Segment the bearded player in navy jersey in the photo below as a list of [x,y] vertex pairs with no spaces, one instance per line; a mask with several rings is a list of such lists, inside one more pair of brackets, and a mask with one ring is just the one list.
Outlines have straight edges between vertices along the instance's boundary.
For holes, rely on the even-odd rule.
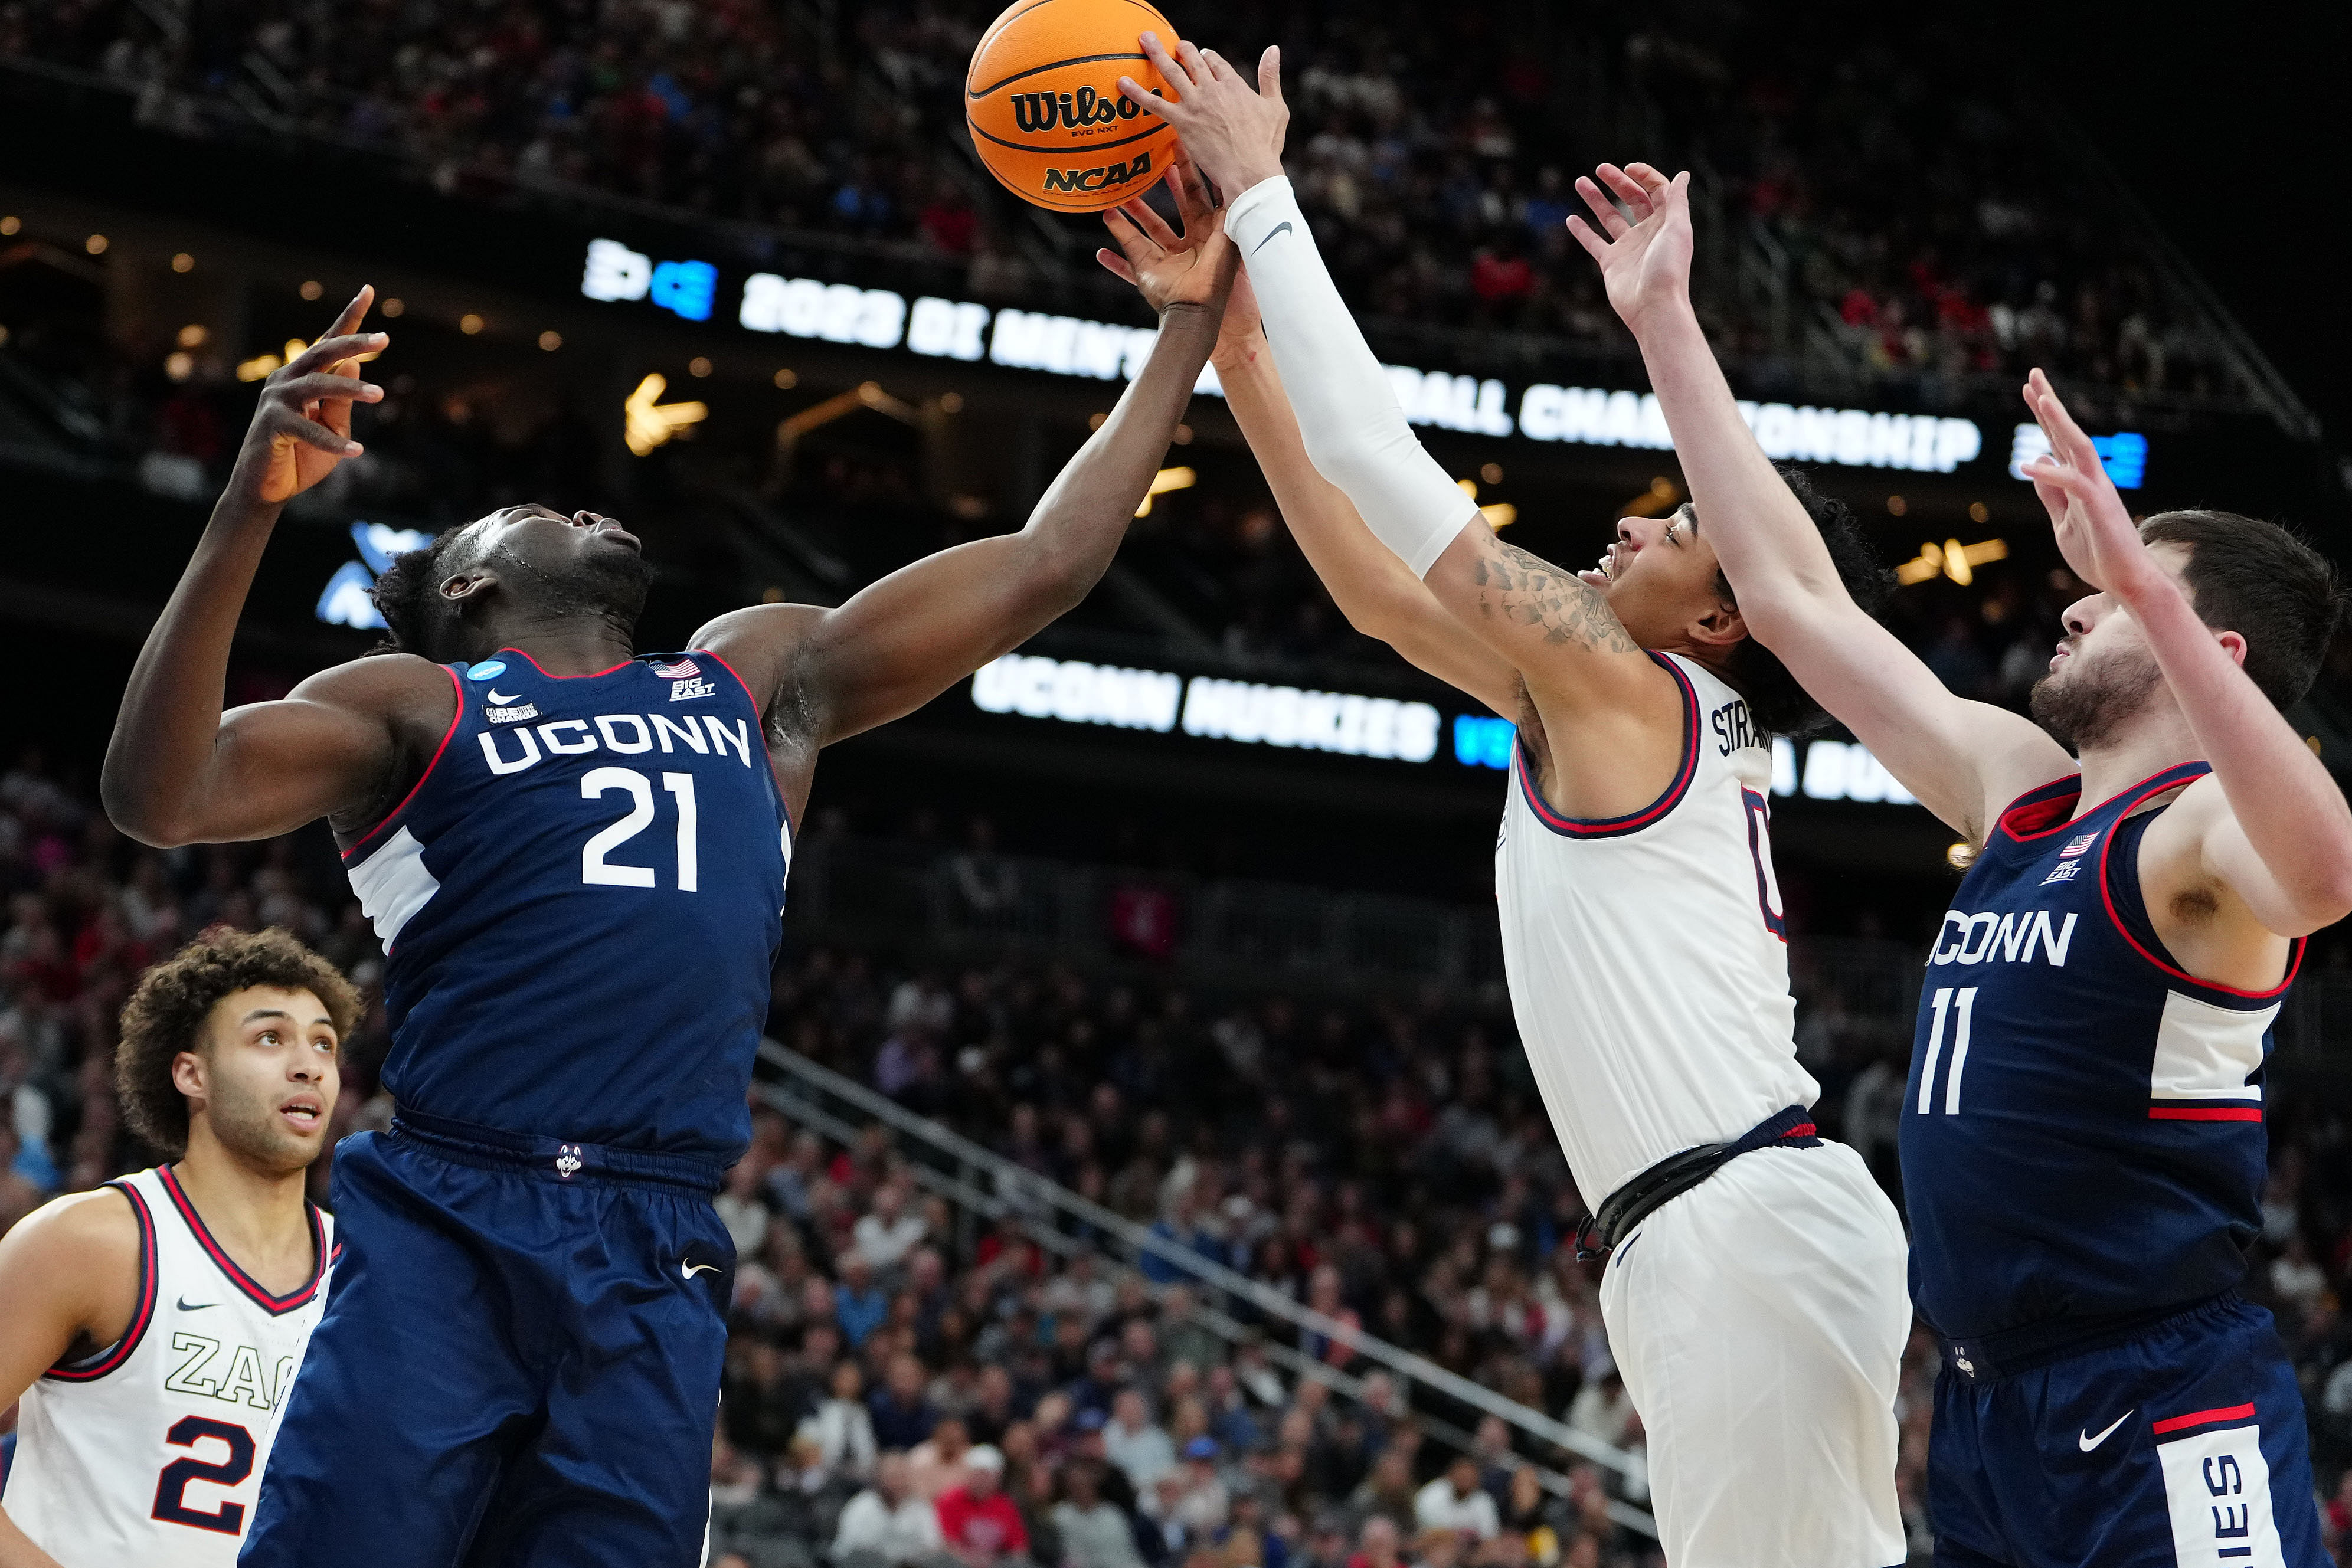
[[1599,226],[1570,220],[1641,347],[1698,508],[1753,632],[1926,804],[1979,850],[1929,955],[1901,1139],[1916,1304],[1944,1340],[1929,1462],[1937,1563],[1957,1568],[2323,1567],[2303,1405],[2269,1314],[2237,1296],[2264,1176],[2263,1080],[2272,1027],[2308,935],[2352,912],[2352,811],[2326,769],[2278,712],[2309,689],[2340,610],[2327,561],[2273,524],[2210,510],[2161,514],[2136,526],[2086,437],[2036,370],[2024,394],[2053,450],[2026,466],[2068,565],[2094,591],[2073,607],[2032,711],[2050,732],[2007,710],[1959,699],[1846,596],[1807,515],[1751,436],[1690,307],[1687,181],[1637,164],[1579,183]]
[[1074,607],[1104,572],[1173,434],[1215,335],[1234,263],[1223,243],[1198,256],[1138,257],[1158,284],[1161,332],[1140,374],[1017,533],[961,544],[891,574],[837,608],[762,605],[720,616],[679,653],[637,654],[632,638],[650,574],[636,539],[608,518],[525,505],[490,514],[399,559],[377,587],[395,651],[313,674],[283,700],[221,711],[226,666],[242,605],[281,505],[361,449],[350,437],[350,405],[381,396],[356,371],[387,339],[357,330],[372,296],[363,289],[326,337],[269,379],[228,487],[134,670],[104,768],[104,800],[116,824],[151,845],[266,838],[326,816],[341,843],[351,880],[385,946],[392,1129],[346,1140],[334,1166],[334,1206],[348,1248],[274,1450],[241,1562],[294,1568],[328,1563],[693,1568],[705,1548],[709,1469],[734,1257],[709,1200],[748,1142],[747,1089],[768,1000],[793,837],[820,748],[908,712]]

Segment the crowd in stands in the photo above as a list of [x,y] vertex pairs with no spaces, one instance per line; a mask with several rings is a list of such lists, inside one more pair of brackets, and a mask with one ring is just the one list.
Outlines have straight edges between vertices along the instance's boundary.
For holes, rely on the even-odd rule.
[[[1642,1482],[1549,1453],[1390,1376],[1340,1342],[1300,1333],[1152,1258],[1136,1270],[1085,1249],[1066,1258],[1015,1212],[992,1220],[950,1211],[877,1131],[842,1145],[764,1107],[718,1205],[739,1249],[730,1354],[711,1466],[718,1561],[733,1568],[872,1568],[906,1563],[969,1568],[1590,1568],[1647,1563],[1643,1539],[1611,1521],[1611,1500],[1642,1501]],[[1436,1002],[1318,1005],[1267,988],[1218,993],[1012,961],[943,972],[917,956],[837,946],[796,934],[777,972],[771,1031],[781,1041],[1213,1260],[1638,1456],[1643,1427],[1616,1375],[1574,1228],[1583,1211],[1507,1019]],[[28,752],[0,775],[0,1227],[44,1199],[145,1162],[118,1118],[109,1073],[117,1012],[139,969],[207,925],[285,925],[372,985],[381,958],[318,831],[256,845],[149,852],[114,833],[78,780]],[[2272,1308],[2302,1370],[2333,1531],[2352,1531],[2352,1124],[2341,1103],[2279,1092],[2270,1114],[2273,1166],[2246,1289]],[[1864,1018],[1800,967],[1801,1053],[1825,1088],[1818,1115],[1895,1182],[1890,1142],[1908,1019]],[[1923,1332],[1906,1356],[1902,1485],[1906,1518],[1925,1546],[1921,1466],[1936,1352]],[[391,1110],[374,1078],[387,1043],[379,1009],[351,1041],[338,1131],[383,1125]],[[1277,1347],[1367,1378],[1357,1400],[1277,1363]],[[1423,1436],[1414,1417],[1436,1413],[1475,1437],[1459,1453]],[[1193,1309],[1222,1303],[1249,1332],[1221,1338]],[[1545,1490],[1530,1460],[1566,1473],[1566,1492]]]
[[[1757,246],[1780,280],[1780,305],[1718,280],[1710,300],[1719,340],[1764,376],[1801,354],[1931,401],[1959,377],[2042,365],[2056,375],[2142,392],[2231,391],[2209,324],[2164,288],[2060,154],[2068,141],[2016,82],[2003,38],[1965,23],[1844,4],[1806,10],[1685,8],[1669,27],[1580,15],[1525,27],[1491,7],[1251,1],[1220,8],[1212,41],[1237,59],[1280,41],[1292,113],[1288,160],[1342,289],[1372,316],[1471,326],[1622,350],[1624,340],[1562,220],[1577,204],[1570,182],[1602,157],[1692,163],[1733,246]],[[992,301],[1055,286],[1058,265],[1086,266],[1096,238],[1032,256],[1030,222],[969,158],[959,87],[996,0],[894,0],[851,8],[630,0],[577,7],[256,0],[193,9],[184,38],[170,43],[132,0],[0,5],[0,52],[101,73],[142,92],[150,121],[192,131],[264,115],[271,125],[390,152],[449,191],[582,188],[726,219],[870,239],[969,269],[968,290]]]

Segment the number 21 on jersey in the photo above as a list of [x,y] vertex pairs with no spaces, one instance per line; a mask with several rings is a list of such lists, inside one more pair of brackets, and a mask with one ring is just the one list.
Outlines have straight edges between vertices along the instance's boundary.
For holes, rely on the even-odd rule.
[[[583,883],[648,888],[659,886],[659,877],[654,867],[610,862],[606,856],[652,826],[656,813],[654,783],[646,774],[633,768],[606,766],[589,770],[581,779],[582,799],[593,800],[614,792],[626,793],[631,802],[625,815],[591,836],[582,847],[582,872]],[[661,789],[676,798],[675,886],[682,892],[698,891],[698,819],[694,775],[687,772],[665,772],[660,775]]]

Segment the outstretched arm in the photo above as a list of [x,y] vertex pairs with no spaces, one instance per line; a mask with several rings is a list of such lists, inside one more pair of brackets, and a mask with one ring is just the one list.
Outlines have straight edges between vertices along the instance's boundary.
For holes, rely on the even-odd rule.
[[[1224,227],[1238,247],[1268,324],[1266,336],[1311,464],[1345,495],[1370,529],[1481,645],[1518,672],[1538,708],[1550,718],[1599,724],[1580,737],[1604,747],[1612,737],[1602,732],[1630,714],[1644,724],[1654,711],[1680,723],[1675,685],[1626,634],[1598,590],[1496,538],[1472,502],[1415,439],[1377,361],[1335,287],[1278,158],[1288,115],[1280,95],[1277,49],[1265,51],[1255,92],[1220,57],[1185,44],[1171,57],[1150,33],[1141,45],[1181,100],[1149,99],[1179,131],[1192,157],[1230,197]],[[1142,99],[1140,86],[1122,78],[1121,92]]]
[[[1394,553],[1373,537],[1345,494],[1323,476],[1309,459],[1265,338],[1248,277],[1236,278],[1212,358],[1227,403],[1255,456],[1295,540],[1354,630],[1390,643],[1407,661],[1507,716],[1517,717],[1517,672],[1464,629]],[[1161,259],[1219,233],[1223,214],[1181,149],[1165,180],[1183,221],[1181,236],[1139,199],[1104,214],[1118,249],[1097,251],[1097,261],[1127,281],[1140,287]]]
[[1020,531],[953,547],[901,569],[863,590],[836,610],[814,611],[800,606],[754,607],[722,616],[698,633],[697,643],[722,655],[767,700],[778,724],[802,744],[821,747],[908,713],[992,659],[1018,646],[1079,602],[1106,571],[1170,444],[1211,349],[1235,267],[1229,246],[1219,244],[1185,259],[1185,277],[1172,286],[1149,361],[1104,423],[1061,472]]
[[2242,668],[2246,642],[2236,631],[2217,631],[2200,620],[2182,582],[2147,546],[2090,442],[2037,368],[2026,386],[2026,400],[2053,446],[2025,468],[2053,519],[2062,551],[2076,574],[2115,600],[2137,621],[2230,809],[2203,815],[2196,869],[2228,884],[2264,928],[2284,936],[2304,936],[2352,914],[2352,810],[2333,778]]
[[1781,659],[1811,695],[1853,731],[1914,795],[1970,841],[1980,841],[1998,811],[2022,791],[2073,770],[2073,760],[2032,722],[2005,709],[1958,698],[1889,632],[1853,601],[1815,526],[1749,432],[1691,306],[1687,287],[1692,248],[1686,172],[1671,181],[1645,164],[1624,171],[1604,164],[1601,174],[1635,215],[1630,224],[1590,179],[1577,183],[1606,236],[1578,217],[1569,220],[1572,234],[1601,264],[1611,302],[1635,334],[1706,535],[1711,540],[1749,632]]
[[283,504],[362,449],[350,436],[351,404],[380,398],[380,389],[357,378],[359,358],[382,350],[387,336],[356,332],[373,293],[363,288],[323,338],[268,378],[231,476],[175,591],[145,642],[128,685],[101,774],[101,797],[114,824],[141,841],[162,846],[273,836],[321,816],[356,816],[386,794],[404,765],[407,728],[429,727],[434,707],[445,726],[455,702],[447,679],[422,660],[391,657],[340,666],[303,682],[287,699],[222,711],[227,662],[244,603]]

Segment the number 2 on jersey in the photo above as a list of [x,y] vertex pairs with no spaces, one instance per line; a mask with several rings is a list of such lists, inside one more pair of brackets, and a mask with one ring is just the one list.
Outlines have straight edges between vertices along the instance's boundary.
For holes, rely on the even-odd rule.
[[174,1460],[161,1470],[151,1516],[156,1520],[235,1535],[241,1531],[246,1511],[245,1504],[223,1500],[210,1513],[189,1507],[184,1494],[192,1481],[235,1487],[251,1476],[257,1448],[251,1434],[243,1426],[199,1416],[185,1416],[168,1428],[165,1441],[170,1447],[192,1448],[207,1438],[226,1445],[226,1458],[213,1463],[193,1457]]
[[[581,779],[582,798],[593,800],[614,791],[625,792],[631,799],[630,810],[620,819],[591,836],[582,849],[583,882],[591,884],[651,888],[658,885],[657,873],[652,867],[608,862],[606,855],[652,825],[656,813],[653,783],[644,773],[624,767],[601,767],[588,771]],[[667,771],[661,775],[662,788],[677,798],[676,857],[677,888],[687,893],[698,891],[698,811],[692,773]]]

